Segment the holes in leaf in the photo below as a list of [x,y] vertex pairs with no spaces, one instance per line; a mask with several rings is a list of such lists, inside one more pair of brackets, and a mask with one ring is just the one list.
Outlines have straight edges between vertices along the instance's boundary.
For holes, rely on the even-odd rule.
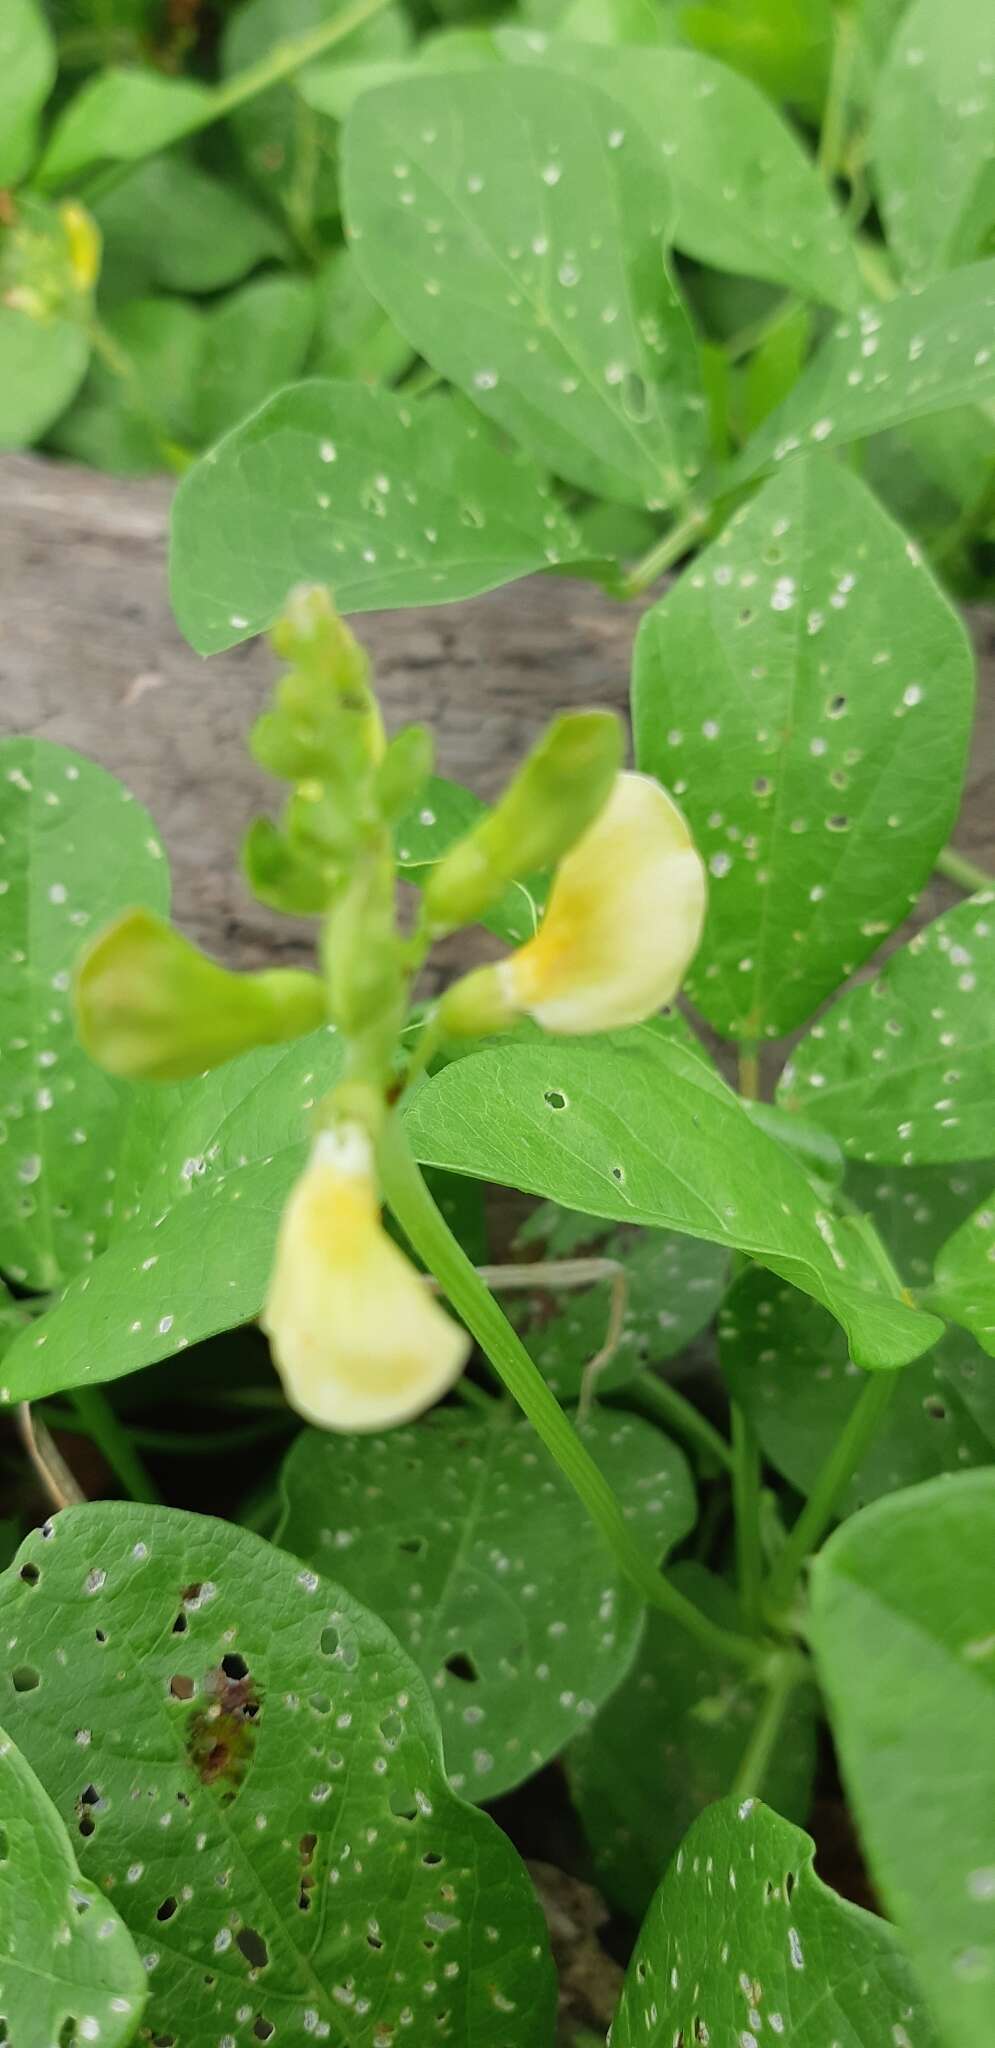
[[371,1950],[378,1952],[382,1950],[384,1945],[382,1940],[378,1934],[372,1931],[368,1931],[366,1938],[367,1944]]
[[923,1401],[923,1409],[930,1418],[940,1422],[948,1420],[948,1410],[942,1398],[936,1394],[928,1394]]
[[175,1617],[172,1627],[172,1634],[183,1634],[187,1632],[189,1626],[188,1619],[185,1613],[181,1610]]
[[551,1110],[558,1111],[566,1109],[568,1105],[568,1099],[562,1091],[557,1089],[549,1089],[544,1092],[544,1101]]
[[261,1970],[266,1968],[269,1962],[269,1953],[266,1941],[258,1931],[251,1927],[243,1926],[235,1935],[235,1944],[253,1970]]
[[754,780],[753,787],[754,793],[760,796],[766,795],[771,792],[773,785],[771,779],[765,775],[758,775]]
[[253,2022],[252,2032],[254,2039],[264,2043],[270,2041],[275,2033],[275,2025],[260,2013]]
[[98,1788],[91,1783],[84,1788],[76,1802],[76,1812],[78,1819],[78,1831],[84,1839],[91,1837],[96,1829],[95,1813],[106,1809],[106,1801],[102,1798]]
[[625,1179],[625,1169],[620,1165],[614,1165],[611,1169],[611,1177],[618,1183],[624,1183]]
[[797,1883],[797,1873],[789,1870],[786,1875],[784,1881],[784,1896],[787,1903],[791,1902]]
[[229,1680],[236,1681],[247,1679],[249,1673],[249,1668],[245,1659],[237,1653],[228,1653],[221,1658],[220,1669]]
[[645,423],[650,415],[649,395],[646,380],[637,372],[629,369],[622,380],[621,392],[623,409],[628,418],[638,423]]
[[639,1959],[636,1963],[635,1968],[636,1981],[642,1986],[646,1981],[647,1975],[647,1967],[646,1963],[643,1959]]
[[26,1584],[33,1587],[39,1583],[41,1578],[41,1570],[35,1563],[28,1561],[20,1568],[19,1575],[20,1579]]
[[421,1861],[423,1866],[429,1868],[437,1867],[443,1863],[444,1859],[441,1853],[432,1850],[428,1850],[422,1854]]
[[108,1638],[106,1631],[98,1627],[94,1632],[96,1644],[103,1646],[107,1644]]
[[68,2014],[63,2021],[57,2037],[58,2048],[80,2048],[76,2017]]
[[472,1655],[466,1651],[457,1651],[450,1654],[444,1661],[444,1669],[458,1681],[466,1683],[480,1683],[480,1674]]
[[319,1642],[321,1654],[328,1657],[333,1657],[338,1653],[340,1646],[340,1637],[339,1632],[334,1626],[328,1626],[322,1630]]
[[7,1863],[9,1856],[9,1839],[6,1830],[0,1825],[0,1864]]
[[389,1794],[389,1808],[394,1817],[404,1822],[413,1823],[417,1818],[417,1803],[413,1793],[408,1787],[396,1787]]
[[398,1550],[410,1555],[419,1556],[424,1554],[427,1546],[424,1537],[418,1536],[406,1537],[398,1540]]
[[832,814],[826,819],[827,829],[836,832],[843,832],[849,829],[850,819],[846,814]]
[[207,1674],[203,1689],[210,1703],[188,1718],[186,1733],[188,1756],[202,1784],[211,1785],[225,1780],[223,1803],[229,1803],[245,1776],[253,1752],[261,1700],[250,1676],[231,1677],[225,1667],[229,1664],[248,1673],[243,1658],[225,1658],[218,1667]]
[[19,1694],[27,1693],[35,1689],[40,1685],[41,1677],[40,1672],[33,1666],[22,1664],[12,1668],[10,1676],[14,1691]]
[[845,713],[847,705],[847,699],[845,695],[839,693],[828,700],[826,706],[826,714],[831,718],[838,718]]
[[693,2040],[695,2044],[701,2044],[701,2048],[706,2048],[710,2041],[710,2034],[706,2024],[700,2016],[695,2016],[693,2023]]
[[301,1836],[299,1844],[299,1852],[301,1867],[298,1900],[298,1907],[302,1912],[310,1910],[312,1892],[316,1882],[316,1878],[311,1867],[317,1842],[317,1835],[309,1832]]
[[395,1712],[391,1711],[384,1716],[379,1724],[379,1732],[388,1747],[394,1747],[402,1739],[404,1731],[404,1725],[400,1716]]
[[178,1909],[178,1902],[175,1896],[171,1895],[162,1900],[156,1911],[156,1920],[160,1923],[167,1923],[174,1916]]
[[190,1675],[177,1673],[172,1675],[169,1682],[169,1693],[172,1698],[181,1701],[188,1701],[193,1698],[196,1688],[195,1680]]
[[312,1711],[322,1716],[328,1715],[332,1709],[332,1700],[326,1693],[314,1692],[309,1697],[308,1703]]

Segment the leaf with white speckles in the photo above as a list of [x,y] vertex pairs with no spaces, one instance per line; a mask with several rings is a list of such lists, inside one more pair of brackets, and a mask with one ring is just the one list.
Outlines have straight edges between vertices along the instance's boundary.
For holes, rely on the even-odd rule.
[[723,271],[767,279],[796,293],[847,311],[859,297],[859,277],[847,229],[827,187],[787,123],[753,83],[703,53],[680,48],[652,49],[635,43],[608,47],[514,28],[497,31],[498,43],[510,60],[580,77],[608,92],[660,150],[674,202],[673,242],[683,253]]
[[505,1043],[468,1054],[436,1075],[412,1098],[407,1119],[411,1140],[421,1161],[522,1189],[596,1216],[676,1230],[747,1252],[827,1306],[849,1331],[853,1354],[869,1367],[896,1366],[922,1354],[942,1332],[939,1321],[879,1292],[857,1244],[835,1224],[797,1159],[758,1128],[712,1068],[664,1029],[649,1024],[601,1041],[576,1039]]
[[408,403],[391,392],[351,383],[315,380],[279,392],[189,471],[177,492],[172,513],[171,586],[178,623],[200,654],[219,651],[267,628],[282,610],[289,590],[301,580],[328,583],[342,612],[454,602],[570,558],[579,550],[572,528],[539,471],[527,459],[510,455],[470,407],[446,394]]
[[726,1800],[709,1808],[690,1829],[650,1907],[628,1969],[612,2034],[613,2048],[700,2048],[756,2048],[759,2042],[807,2048],[937,2048],[937,2039],[908,1962],[888,1924],[838,1896],[814,1873],[812,1839],[756,1800]]
[[[759,1689],[744,1683],[740,1669],[701,1647],[668,1616],[650,1610],[638,1656],[623,1683],[599,1713],[590,1731],[576,1737],[564,1757],[571,1793],[591,1847],[598,1884],[610,1899],[637,1920],[643,1916],[671,1857],[687,1829],[707,1805],[727,1793],[752,1736],[763,1703]],[[790,1819],[806,1817],[815,1762],[813,1689],[801,1688],[795,1695],[764,1784],[769,1796]],[[719,1626],[735,1631],[739,1625],[739,1605],[734,1589],[698,1564],[682,1561],[669,1573],[673,1583]]]
[[[530,1776],[557,1754],[619,1683],[632,1661],[642,1631],[644,1604],[615,1564],[576,1496],[526,1422],[441,1411],[417,1428],[343,1440],[310,1430],[298,1437],[283,1468],[280,1542],[313,1566],[329,1572],[392,1627],[432,1687],[451,1783],[472,1799],[491,1800]],[[684,1455],[642,1419],[598,1411],[580,1433],[624,1507],[634,1534],[653,1558],[661,1559],[694,1525],[694,1495]]]
[[856,475],[815,456],[770,480],[641,623],[632,686],[638,764],[674,790],[712,876],[705,934],[685,984],[698,1009],[727,1036],[752,1040],[793,1031],[908,913],[956,819],[973,708],[973,655],[964,627],[927,570],[909,555],[907,540]]
[[854,1162],[847,1168],[846,1189],[860,1209],[869,1212],[904,1284],[918,1292],[930,1286],[936,1255],[984,1197],[995,1180],[995,1159],[911,1168],[886,1168]]
[[84,939],[125,906],[141,904],[164,915],[168,910],[169,876],[160,841],[149,814],[102,767],[47,741],[24,738],[0,742],[0,947],[4,964],[0,990],[0,1042],[3,1048],[4,1090],[0,1126],[0,1266],[11,1279],[41,1291],[78,1272],[106,1240],[115,1160],[133,1093],[98,1070],[76,1044],[68,994],[72,964]]
[[621,118],[618,105],[580,81],[511,67],[472,75],[417,78],[362,96],[346,124],[344,150],[346,211],[356,260],[378,298],[425,359],[558,474],[587,490],[626,503],[663,507],[681,501],[705,460],[705,420],[695,344],[687,313],[666,269],[664,244],[672,209],[661,150]]
[[923,291],[903,293],[887,303],[865,307],[855,319],[842,321],[829,335],[788,396],[747,443],[731,474],[736,482],[744,481],[810,447],[841,445],[928,414],[979,402],[995,395],[995,258],[959,269],[925,286]]
[[0,2002],[5,2038],[15,2048],[32,2043],[101,2043],[103,2048],[123,2048],[133,2037],[145,2003],[147,1980],[130,1936],[109,1899],[81,1876],[63,1821],[45,1790],[9,1736],[0,1728]]
[[995,219],[995,26],[989,0],[946,0],[940,9],[933,0],[916,0],[902,18],[878,80],[870,138],[872,172],[890,246],[910,283],[973,260],[981,251]]
[[79,1862],[87,1880],[112,1894],[149,1970],[148,2035],[177,2037],[185,2048],[254,2048],[259,2041],[329,2040],[338,2048],[382,2048],[427,2024],[432,2041],[464,2048],[505,2048],[510,2037],[543,2043],[551,2033],[555,1985],[539,1908],[516,1852],[490,1820],[456,1798],[445,1782],[437,1724],[420,1673],[385,1626],[347,1593],[247,1531],[188,1514],[115,1503],[72,1509],[29,1538],[2,1584],[5,1654],[0,1686],[5,1721],[67,1825],[79,1831]]
[[[813,1563],[810,1633],[829,1706],[843,1773],[876,1886],[902,1932],[949,2048],[988,2040],[995,1997],[995,1622],[991,1565],[995,1550],[995,1471],[933,1481],[873,1505],[838,1531]],[[920,2048],[920,2036],[909,2026],[910,2041]]]
[[983,890],[940,917],[889,958],[878,978],[848,991],[801,1043],[783,1074],[777,1096],[783,1107],[813,1118],[834,1134],[850,1157],[909,1165],[988,1157],[992,1146],[991,1104],[995,1087],[995,893]]
[[[867,1383],[867,1375],[849,1361],[845,1335],[821,1307],[766,1273],[754,1269],[739,1280],[720,1310],[719,1334],[722,1369],[732,1395],[752,1420],[765,1457],[805,1497],[824,1468],[827,1447],[837,1441]],[[848,1515],[882,1495],[938,1475],[991,1464],[995,1458],[995,1378],[970,1335],[950,1329],[935,1348],[897,1374],[892,1399],[867,1452],[840,1498],[839,1515]]]
[[93,1264],[72,1280],[56,1304],[14,1343],[4,1361],[4,1398],[15,1400],[121,1377],[257,1315],[263,1303],[281,1209],[307,1154],[310,1110],[337,1077],[341,1046],[329,1027],[284,1046],[261,1048],[179,1088],[155,1091],[149,1140],[145,1143],[146,1092],[135,1094],[136,1131],[130,1134],[121,1165],[127,1179],[113,1242]]
[[995,1357],[995,1193],[994,1189],[942,1248],[936,1260],[935,1285],[929,1296],[939,1310],[971,1331],[986,1353]]

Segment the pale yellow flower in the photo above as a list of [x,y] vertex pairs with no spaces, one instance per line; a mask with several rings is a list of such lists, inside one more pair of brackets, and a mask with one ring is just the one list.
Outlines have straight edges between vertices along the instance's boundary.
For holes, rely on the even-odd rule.
[[511,1010],[528,1013],[546,1029],[565,1034],[589,1033],[637,1024],[653,1014],[676,995],[700,939],[706,904],[705,872],[684,818],[665,790],[652,777],[622,772],[599,816],[557,868],[546,911],[536,936],[494,969],[502,998]]
[[447,1391],[464,1367],[471,1343],[467,1335],[431,1297],[412,1264],[382,1228],[370,1140],[359,1124],[349,1123],[319,1134],[304,1172],[291,1193],[282,1218],[267,1303],[261,1319],[290,1405],[320,1427],[346,1432],[389,1428],[421,1414]]

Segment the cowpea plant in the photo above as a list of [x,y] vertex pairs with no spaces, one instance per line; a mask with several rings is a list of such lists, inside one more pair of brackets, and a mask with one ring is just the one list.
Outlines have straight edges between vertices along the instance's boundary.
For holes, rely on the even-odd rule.
[[[712,53],[599,47],[538,29],[494,31],[498,71],[389,80],[355,98],[342,143],[351,255],[389,317],[449,389],[403,395],[317,379],[272,398],[187,476],[174,506],[176,614],[202,653],[270,626],[287,670],[252,733],[253,754],[290,792],[279,822],[256,821],[243,860],[261,900],[316,920],[316,971],[229,975],[166,924],[168,868],[153,821],[100,767],[40,739],[0,746],[3,1110],[0,1156],[0,1386],[61,1514],[25,1540],[4,1578],[0,1711],[11,1814],[0,1838],[0,2015],[12,2044],[31,2039],[21,1963],[28,1942],[60,2044],[141,2037],[180,2048],[317,2038],[362,2048],[441,2041],[547,2048],[555,2029],[551,1959],[527,1873],[483,1805],[559,1757],[604,1893],[641,1925],[613,2028],[614,2044],[938,2048],[987,2039],[995,1995],[995,1627],[993,1623],[993,888],[950,849],[972,724],[974,667],[967,635],[881,479],[936,414],[983,442],[995,373],[989,158],[932,11],[913,5],[889,46],[879,8],[831,76],[826,163],[834,167],[844,104],[885,64],[873,184],[902,287],[867,299],[866,257],[818,179],[791,178],[792,229],[773,201],[790,130],[749,154],[746,108],[771,108],[734,67],[740,9],[709,8]],[[457,600],[534,570],[591,567],[592,505],[669,523],[625,588],[689,558],[634,633],[632,779],[606,714],[556,720],[493,811],[432,773],[430,736],[414,727],[385,739],[363,651],[308,581],[331,582],[342,612]],[[734,455],[714,429],[714,370],[662,248],[753,273],[842,315]],[[826,1718],[883,1920],[836,1893],[812,1867],[816,1734]],[[483,922],[502,956],[421,1006],[414,978],[439,935]],[[234,1451],[291,1425],[309,1423],[224,1523],[201,1514]],[[512,1261],[489,1265],[479,1183],[539,1198]],[[938,865],[966,897],[910,937],[900,929]],[[933,80],[938,181],[893,132],[898,107],[920,132]],[[81,1433],[132,1499],[81,1503]],[[154,1497],[167,1457],[207,1444],[211,1479]],[[713,171],[718,144],[741,152],[750,228]],[[722,1392],[687,1347],[716,1313]],[[207,1400],[230,1410],[224,1431],[163,1430]],[[785,89],[803,106],[825,86],[810,48]],[[420,892],[412,922],[396,921],[395,880]],[[495,1294],[524,1283],[526,1302],[505,1318]],[[262,1318],[284,1392],[248,1326]],[[987,103],[981,32],[970,90]]]

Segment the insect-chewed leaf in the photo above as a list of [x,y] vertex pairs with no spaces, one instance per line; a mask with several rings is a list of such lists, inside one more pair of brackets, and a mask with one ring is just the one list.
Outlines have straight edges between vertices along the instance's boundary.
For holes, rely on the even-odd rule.
[[[45,1790],[9,1736],[0,1728],[0,2006],[7,2040],[12,2044],[101,2041],[105,2048],[121,2048],[132,2039],[146,1999],[146,1976],[128,1932],[107,1897],[81,1875],[62,1819]],[[20,1667],[21,1684],[27,1680],[27,1667]]]
[[43,739],[9,739],[0,743],[0,918],[4,965],[0,994],[0,1041],[3,1047],[5,1102],[0,1134],[0,1265],[9,1277],[34,1289],[49,1289],[87,1265],[107,1237],[113,1167],[131,1102],[129,1091],[93,1066],[76,1044],[68,995],[72,962],[85,938],[125,905],[140,904],[164,914],[168,910],[169,878],[161,844],[148,813],[103,768]]
[[[819,1305],[756,1269],[742,1276],[719,1311],[721,1365],[733,1397],[751,1418],[765,1455],[802,1495],[808,1494],[824,1466],[827,1447],[838,1439],[867,1383],[867,1375],[849,1361],[845,1335]],[[985,1358],[969,1335],[951,1329],[933,1350],[898,1373],[890,1405],[868,1450],[841,1497],[840,1512],[848,1515],[875,1498],[937,1475],[990,1464],[995,1456],[995,1388]]]
[[956,818],[973,705],[973,656],[963,625],[903,535],[856,476],[816,456],[772,479],[642,621],[632,685],[639,764],[671,787],[685,811],[711,876],[706,934],[686,981],[692,999],[713,1025],[732,1037],[778,1036],[797,1027],[908,912]]
[[[636,1661],[589,1731],[573,1739],[565,1759],[572,1795],[592,1850],[599,1883],[609,1897],[637,1920],[644,1914],[671,1857],[687,1829],[707,1805],[725,1794],[747,1749],[762,1703],[758,1690],[745,1684],[738,1668],[706,1651],[666,1616],[650,1612]],[[803,1817],[808,1805],[814,1761],[813,1694],[809,1688],[796,1693],[767,1778],[768,1794],[789,1817]],[[669,1574],[674,1584],[718,1625],[735,1630],[740,1622],[734,1590],[696,1563],[678,1563]]]
[[941,1310],[971,1331],[986,1353],[995,1356],[995,1193],[994,1189],[942,1248],[936,1260],[936,1283],[931,1296]]
[[124,1375],[253,1317],[262,1306],[281,1209],[307,1154],[310,1109],[335,1079],[341,1055],[338,1038],[327,1027],[286,1046],[261,1048],[185,1085],[137,1091],[119,1170],[121,1190],[113,1240],[101,1257],[70,1283],[57,1303],[16,1340],[4,1360],[2,1400],[17,1400]]
[[852,1354],[868,1367],[893,1366],[919,1356],[942,1333],[939,1321],[880,1292],[850,1237],[844,1240],[798,1161],[756,1126],[712,1069],[663,1028],[643,1026],[604,1041],[575,1039],[506,1043],[470,1054],[436,1075],[411,1101],[407,1129],[422,1161],[522,1189],[597,1216],[677,1230],[746,1252],[824,1304],[848,1330]]
[[981,2042],[989,2034],[995,1994],[995,1663],[991,1567],[995,1546],[995,1474],[991,1470],[936,1480],[869,1507],[835,1533],[813,1564],[810,1629],[847,1786],[879,1894],[904,1935],[946,2043]]
[[762,278],[842,309],[853,308],[859,292],[859,276],[845,225],[814,165],[769,100],[745,78],[700,52],[680,48],[654,49],[637,42],[610,47],[515,28],[497,31],[498,46],[513,60],[580,77],[610,93],[661,151],[674,205],[673,241],[681,251],[720,270]]
[[409,404],[392,393],[351,383],[314,380],[281,391],[226,437],[184,480],[175,498],[172,522],[171,583],[178,621],[190,642],[204,655],[234,644],[271,625],[297,581],[326,582],[343,612],[456,601],[567,559],[578,551],[573,531],[538,470],[501,447],[490,428],[462,403],[444,394]]
[[903,15],[877,83],[870,142],[873,175],[889,243],[909,281],[921,280],[976,257],[995,221],[995,161],[991,142],[995,126],[995,45],[990,8],[981,0],[948,0],[941,11],[929,0],[917,0]]
[[666,270],[663,242],[672,210],[661,153],[607,96],[578,81],[513,67],[453,77],[416,77],[361,97],[346,124],[344,150],[346,211],[356,260],[378,298],[421,355],[554,471],[587,490],[627,503],[663,507],[684,498],[704,459],[705,424],[695,345],[687,312]]
[[[440,1411],[425,1424],[385,1436],[336,1439],[309,1430],[297,1439],[284,1467],[281,1542],[318,1568],[327,1568],[392,1626],[429,1681],[442,1725],[448,1773],[453,1785],[479,1800],[496,1798],[556,1756],[624,1676],[637,1647],[643,1622],[643,1604],[614,1565],[586,1512],[527,1424]],[[598,1413],[580,1432],[611,1485],[624,1496],[634,1532],[658,1558],[685,1535],[694,1522],[694,1496],[684,1456],[673,1444],[640,1419]]]
[[425,2027],[435,2040],[488,2048],[547,2038],[555,1989],[537,1904],[523,1867],[498,1828],[451,1793],[443,1774],[437,1723],[417,1669],[384,1624],[342,1589],[247,1531],[178,1511],[108,1504],[72,1510],[26,1541],[1,1590],[7,1644],[0,1686],[6,1722],[67,1824],[79,1831],[81,1868],[94,1884],[111,1893],[150,1970],[149,2034],[176,2034],[188,2048],[314,2038],[378,2048]]
[[886,304],[863,308],[856,318],[842,321],[828,337],[791,392],[747,444],[731,473],[737,482],[752,477],[803,450],[858,440],[917,417],[990,398],[995,391],[995,262],[994,258],[959,269],[916,292],[903,293]]
[[782,1106],[814,1118],[837,1137],[848,1154],[859,1159],[912,1165],[988,1157],[992,1147],[991,1105],[995,1078],[995,893],[983,890],[933,922],[888,960],[879,978],[849,991],[802,1042],[783,1074],[778,1093]]
[[613,2048],[671,2048],[674,2041],[724,2048],[751,2040],[783,2041],[792,2048],[823,2048],[838,2039],[850,2048],[937,2048],[937,2038],[905,1957],[887,1923],[834,1894],[814,1872],[812,1839],[756,1800],[727,1800],[710,1807],[689,1831],[648,1911],[628,1970],[612,2032]]

